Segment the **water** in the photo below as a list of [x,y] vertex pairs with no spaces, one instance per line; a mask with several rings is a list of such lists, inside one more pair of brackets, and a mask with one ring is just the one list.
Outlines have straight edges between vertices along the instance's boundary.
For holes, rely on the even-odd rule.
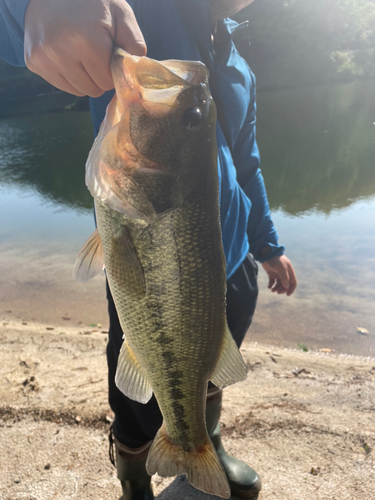
[[[294,347],[301,342],[312,348],[330,348],[340,352],[375,355],[375,92],[373,82],[325,86],[260,93],[258,97],[258,140],[262,157],[262,165],[274,221],[287,254],[294,263],[300,284],[291,298],[275,296],[268,291],[265,273],[260,272],[261,293],[255,319],[249,334],[252,340]],[[84,184],[84,164],[93,139],[89,113],[72,112],[0,120],[0,208],[2,215],[0,222],[0,271],[1,275],[0,310],[6,318],[10,315],[18,320],[36,319],[43,322],[59,322],[62,316],[68,315],[73,323],[107,323],[103,276],[86,285],[76,284],[71,277],[71,269],[76,253],[94,228],[91,197]],[[367,329],[370,334],[362,335],[357,332],[357,325]]]

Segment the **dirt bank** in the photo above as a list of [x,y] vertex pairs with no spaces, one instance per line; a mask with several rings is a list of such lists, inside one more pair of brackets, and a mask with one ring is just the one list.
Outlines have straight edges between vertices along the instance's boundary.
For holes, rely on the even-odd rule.
[[[242,351],[249,368],[247,381],[226,389],[222,422],[225,445],[231,452],[256,468],[262,476],[264,488],[259,500],[303,500],[307,499],[368,500],[375,498],[375,396],[374,392],[375,359],[315,352],[301,352],[246,342]],[[106,335],[100,328],[80,328],[5,321],[0,324],[0,500],[112,500],[120,498],[120,488],[113,468],[108,460],[107,432],[112,417],[106,401],[106,364],[105,357]],[[183,479],[165,480],[155,477],[153,481],[159,500],[189,499],[200,500],[212,498],[193,489]]]

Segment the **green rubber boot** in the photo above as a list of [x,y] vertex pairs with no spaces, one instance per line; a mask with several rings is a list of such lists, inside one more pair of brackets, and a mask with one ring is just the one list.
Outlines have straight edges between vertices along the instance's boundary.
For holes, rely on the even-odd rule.
[[123,494],[122,500],[153,500],[154,497],[151,485],[151,477],[147,472],[145,466],[148,452],[152,442],[150,442],[140,448],[134,449],[128,447],[121,443],[114,437],[115,448],[116,452],[116,458],[117,476],[121,483]]
[[220,425],[219,421],[222,407],[222,390],[215,388],[208,390],[206,412],[206,423],[209,436],[217,452],[226,473],[231,490],[231,495],[242,499],[257,499],[261,488],[261,481],[257,472],[242,461],[233,457],[226,452],[221,441]]

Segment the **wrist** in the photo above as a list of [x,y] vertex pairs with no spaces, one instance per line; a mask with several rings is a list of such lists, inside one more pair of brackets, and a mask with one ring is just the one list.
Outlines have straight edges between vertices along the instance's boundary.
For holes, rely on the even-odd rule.
[[264,259],[271,253],[272,249],[269,245],[267,245],[260,251],[260,255],[262,259]]
[[[280,257],[285,254],[284,253],[285,248],[282,246],[267,246],[259,252],[259,257],[257,260],[262,264],[276,257]],[[264,249],[264,254],[263,252]]]

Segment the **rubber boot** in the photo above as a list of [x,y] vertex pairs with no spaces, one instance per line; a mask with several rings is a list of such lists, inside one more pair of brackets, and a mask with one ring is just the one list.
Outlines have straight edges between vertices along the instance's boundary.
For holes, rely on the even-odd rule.
[[122,500],[153,500],[154,497],[151,485],[151,477],[147,472],[145,466],[148,453],[152,441],[141,447],[136,449],[130,448],[121,443],[114,437],[115,448],[116,452],[116,458],[117,476],[121,483],[123,494]]
[[242,461],[233,457],[226,452],[221,441],[220,423],[219,422],[222,405],[222,390],[215,388],[210,388],[207,396],[206,417],[206,423],[209,436],[217,452],[226,473],[231,490],[231,495],[235,497],[246,499],[256,499],[261,489],[261,481],[258,473]]

